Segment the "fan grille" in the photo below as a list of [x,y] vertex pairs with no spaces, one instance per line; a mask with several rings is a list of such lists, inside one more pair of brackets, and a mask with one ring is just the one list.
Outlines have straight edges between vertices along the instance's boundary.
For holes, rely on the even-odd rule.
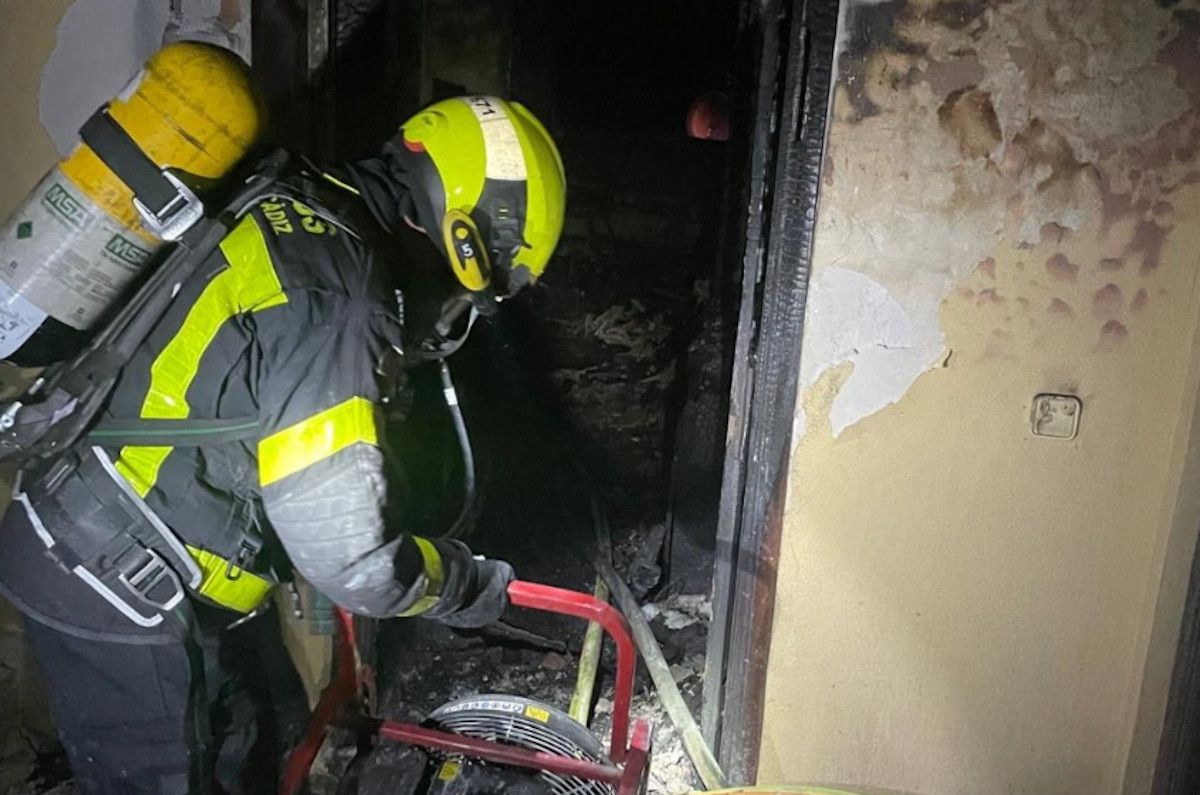
[[[598,740],[584,727],[557,709],[522,697],[503,695],[482,695],[465,698],[445,705],[432,713],[431,719],[440,729],[477,738],[510,744],[530,750],[601,763],[608,763]],[[615,791],[610,784],[568,776],[563,776],[543,771],[540,775],[550,786],[555,795],[612,795]]]

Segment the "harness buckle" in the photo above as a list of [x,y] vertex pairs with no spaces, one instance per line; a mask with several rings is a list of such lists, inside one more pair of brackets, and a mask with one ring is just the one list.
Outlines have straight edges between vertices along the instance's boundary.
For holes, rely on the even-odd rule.
[[119,562],[118,580],[141,601],[152,608],[168,613],[181,602],[185,595],[185,590],[178,576],[168,563],[155,551],[138,545],[132,552],[127,566],[125,559]]
[[16,423],[16,419],[18,414],[24,406],[23,402],[19,400],[13,400],[0,416],[0,431],[6,431],[14,427]]
[[245,536],[239,545],[236,555],[228,561],[225,573],[226,580],[235,581],[241,577],[246,568],[246,564],[252,561],[262,549],[262,543]]
[[154,212],[135,196],[133,203],[147,229],[165,241],[172,242],[179,240],[185,232],[203,217],[204,205],[194,192],[168,170],[161,170],[161,176],[175,188],[176,196],[158,212]]

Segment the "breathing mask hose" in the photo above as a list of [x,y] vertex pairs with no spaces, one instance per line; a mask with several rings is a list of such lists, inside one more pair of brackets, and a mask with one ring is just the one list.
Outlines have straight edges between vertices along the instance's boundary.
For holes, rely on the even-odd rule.
[[474,454],[456,388],[449,367],[444,358],[439,364],[443,398],[452,420],[461,451],[463,466],[463,499],[460,513],[443,538],[459,538],[469,526],[476,502],[476,470]]

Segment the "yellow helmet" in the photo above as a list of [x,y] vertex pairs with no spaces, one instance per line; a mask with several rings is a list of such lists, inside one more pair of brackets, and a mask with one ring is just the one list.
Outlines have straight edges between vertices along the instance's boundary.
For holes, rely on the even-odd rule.
[[406,121],[388,148],[403,168],[417,218],[413,218],[447,257],[460,284],[472,293],[490,292],[508,296],[541,276],[560,238],[564,219],[566,183],[561,157],[549,133],[530,111],[517,102],[486,96],[450,98],[433,104]]

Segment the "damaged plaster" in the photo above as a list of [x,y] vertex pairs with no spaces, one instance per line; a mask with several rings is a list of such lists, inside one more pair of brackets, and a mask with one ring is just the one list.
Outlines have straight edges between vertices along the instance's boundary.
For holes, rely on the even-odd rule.
[[[1128,253],[1152,263],[1166,228],[1152,210],[1169,186],[1131,184],[1129,161],[1152,158],[1164,130],[1178,125],[1177,141],[1195,140],[1195,118],[1169,46],[1187,12],[1148,3],[1016,1],[1001,3],[887,0],[851,3],[844,13],[816,237],[800,385],[808,390],[827,369],[848,361],[855,369],[830,406],[831,432],[836,436],[856,422],[901,399],[919,376],[945,360],[947,352],[939,317],[943,301],[996,251],[1020,251],[1038,245],[1045,235],[1066,236],[1102,215],[1110,221],[1141,209],[1145,217],[1128,242]],[[802,435],[808,426],[800,408],[796,431]]]
[[56,45],[43,70],[39,98],[39,117],[60,154],[66,157],[77,143],[79,128],[97,107],[115,95],[138,71],[147,58],[168,42],[180,40],[204,41],[233,50],[248,62],[250,49],[250,0],[77,0],[64,14],[57,28]]
[[[1196,2],[896,0],[847,9],[822,182],[801,369],[800,406],[781,540],[759,782],[816,781],[907,792],[1141,793],[1151,791],[1197,533],[1197,392],[1200,371],[1200,16]],[[1083,408],[1074,439],[1035,436],[1031,408],[1039,394],[1074,396]]]
[[58,25],[56,45],[42,72],[39,113],[42,123],[61,155],[68,155],[77,143],[79,128],[94,110],[117,93],[138,70],[147,57],[161,47],[163,33],[169,18],[169,5],[161,0],[77,0],[66,12]]
[[942,349],[942,337],[936,321],[936,304],[925,308],[931,311],[913,311],[915,298],[907,309],[881,285],[863,273],[834,266],[818,271],[811,284],[806,327],[807,346],[801,364],[801,387],[810,389],[831,367],[848,362],[855,366],[830,409],[830,424],[835,435],[859,418],[876,412],[892,401],[883,396],[903,394]]

